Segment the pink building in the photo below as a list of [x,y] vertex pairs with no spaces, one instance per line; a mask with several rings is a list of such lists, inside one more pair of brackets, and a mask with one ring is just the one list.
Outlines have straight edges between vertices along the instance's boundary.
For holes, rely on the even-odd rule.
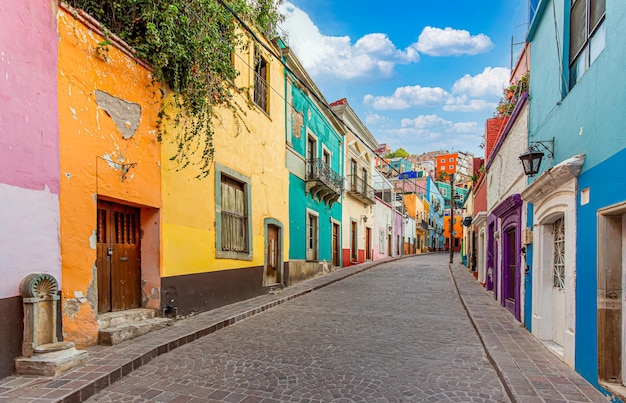
[[57,58],[56,1],[22,0],[3,0],[0,5],[0,106],[0,216],[0,298],[0,377],[9,376],[14,370],[14,358],[21,355],[22,329],[22,303],[19,293],[20,282],[28,273],[49,273],[60,283],[61,279],[59,236],[59,129],[57,103]]

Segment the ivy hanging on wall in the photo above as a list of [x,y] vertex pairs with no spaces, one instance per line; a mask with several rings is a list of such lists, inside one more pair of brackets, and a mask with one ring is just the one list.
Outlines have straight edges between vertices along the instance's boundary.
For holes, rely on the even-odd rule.
[[[110,31],[129,44],[136,52],[137,57],[147,61],[152,65],[155,80],[168,86],[174,93],[176,116],[166,117],[162,109],[159,118],[171,118],[178,128],[170,139],[161,124],[159,138],[174,142],[177,151],[170,159],[176,163],[178,169],[183,169],[193,163],[199,163],[201,178],[209,174],[215,151],[213,143],[214,123],[217,118],[216,108],[223,107],[230,109],[237,116],[237,107],[232,96],[246,90],[235,85],[235,80],[239,73],[232,63],[232,55],[246,48],[248,41],[239,28],[234,13],[249,26],[270,38],[275,36],[275,29],[282,16],[277,8],[284,0],[67,0],[68,5],[83,10],[97,19],[104,27],[105,34]],[[102,45],[99,53],[106,54],[106,49]]]

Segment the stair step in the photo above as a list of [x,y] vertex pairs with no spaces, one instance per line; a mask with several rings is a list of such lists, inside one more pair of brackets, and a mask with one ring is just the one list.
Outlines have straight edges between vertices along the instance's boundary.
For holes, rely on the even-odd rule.
[[122,342],[165,327],[173,324],[173,320],[166,318],[148,318],[146,319],[138,320],[99,330],[99,344],[106,345],[115,345]]
[[126,323],[155,318],[156,316],[156,311],[152,309],[140,308],[135,308],[135,309],[99,314],[96,319],[100,330],[118,326]]

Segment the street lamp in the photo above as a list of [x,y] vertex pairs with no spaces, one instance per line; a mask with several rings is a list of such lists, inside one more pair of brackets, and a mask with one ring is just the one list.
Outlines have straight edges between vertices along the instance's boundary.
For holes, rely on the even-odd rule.
[[545,150],[548,154],[548,158],[554,158],[554,139],[547,141],[539,141],[530,143],[529,147],[519,158],[522,162],[525,175],[532,177],[538,173],[542,159],[545,154],[541,149]]

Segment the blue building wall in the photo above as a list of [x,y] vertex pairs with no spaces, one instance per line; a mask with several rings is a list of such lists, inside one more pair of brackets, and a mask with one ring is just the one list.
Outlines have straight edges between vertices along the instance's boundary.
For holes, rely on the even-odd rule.
[[[584,172],[579,177],[579,189],[590,188],[590,203],[578,207],[577,255],[576,292],[576,326],[577,330],[576,347],[576,370],[597,386],[598,359],[597,350],[598,341],[597,332],[597,239],[597,211],[602,208],[626,201],[626,148],[622,150],[595,167]],[[611,180],[607,182],[607,173],[611,173]]]
[[[554,137],[554,159],[542,162],[542,171],[577,154],[587,154],[578,181],[578,189],[590,188],[590,204],[578,207],[576,269],[576,326],[575,369],[589,381],[598,387],[597,290],[597,211],[601,208],[626,200],[625,173],[626,119],[624,119],[626,84],[622,68],[626,60],[626,47],[623,39],[626,34],[626,2],[615,0],[606,2],[605,30],[606,34],[605,48],[573,88],[568,91],[569,29],[569,1],[555,1],[553,10],[552,0],[542,0],[527,38],[531,44],[529,141],[548,140]],[[557,37],[561,39],[558,52],[555,43],[555,27],[554,14],[556,14]]]
[[400,158],[402,159],[392,160],[388,163],[392,168],[400,172],[407,172],[412,170],[412,165],[410,161],[404,158]]
[[[306,260],[306,228],[307,208],[316,211],[319,215],[319,260],[332,261],[332,231],[331,218],[341,223],[342,215],[342,208],[341,199],[330,207],[306,194],[305,181],[290,173],[289,206],[290,228],[290,249],[289,256],[290,260]],[[335,129],[313,101],[299,88],[292,86],[292,105],[296,112],[301,113],[303,117],[303,124],[300,133],[291,133],[291,140],[294,151],[305,159],[306,156],[307,127],[317,138],[317,156],[322,156],[324,146],[331,154],[331,168],[343,177],[343,156],[342,137]],[[293,131],[293,125],[288,125],[287,130]],[[339,241],[341,243],[341,235]]]

